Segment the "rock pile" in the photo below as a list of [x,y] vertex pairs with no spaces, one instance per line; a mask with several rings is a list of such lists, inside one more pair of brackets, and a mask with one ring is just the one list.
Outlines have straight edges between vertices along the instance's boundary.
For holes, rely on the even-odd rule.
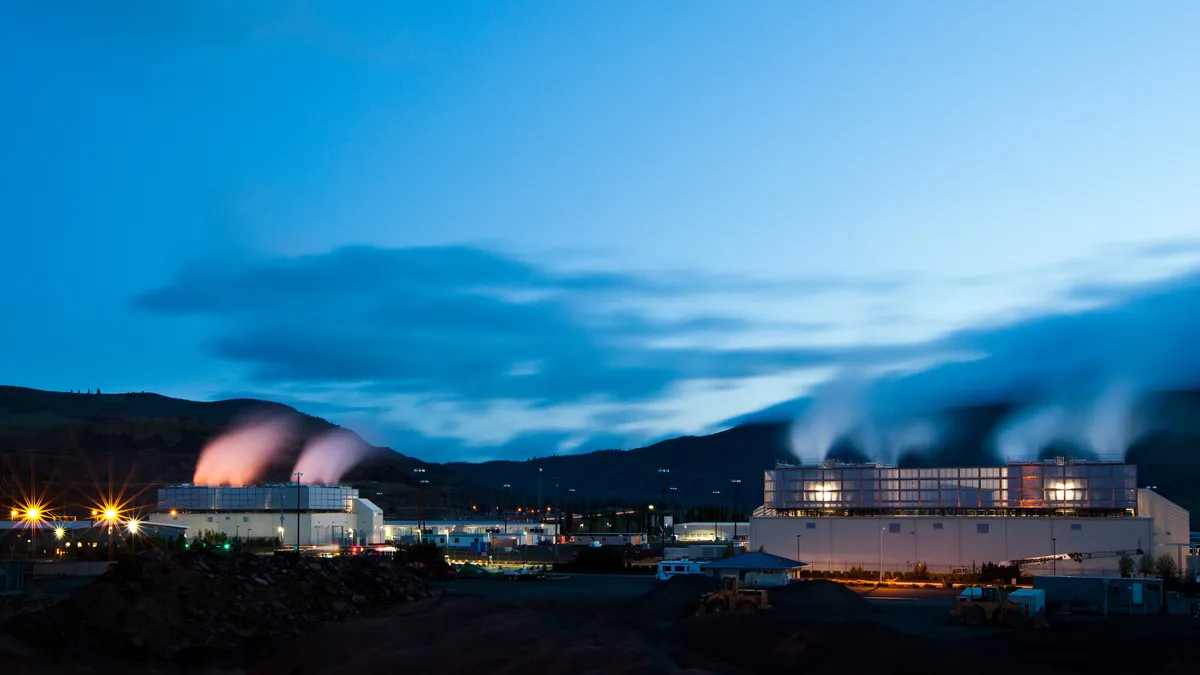
[[864,616],[873,613],[870,605],[857,591],[838,583],[826,580],[817,579],[795,583],[778,588],[769,589],[769,600],[776,614],[791,616],[821,618],[837,618],[841,619]]
[[376,613],[386,607],[436,595],[436,591],[387,558],[372,557],[323,559],[291,556],[219,555],[203,551],[168,555],[155,551],[140,557],[135,564],[121,564],[64,602],[5,627],[37,645],[74,648],[86,652],[138,652],[149,657],[180,662],[223,660],[232,653],[244,660],[274,646],[279,638],[299,635],[322,624]]

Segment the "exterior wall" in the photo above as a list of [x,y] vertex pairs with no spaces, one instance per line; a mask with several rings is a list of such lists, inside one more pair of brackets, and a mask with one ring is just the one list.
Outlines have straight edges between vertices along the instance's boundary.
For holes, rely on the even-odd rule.
[[1190,564],[1189,554],[1191,546],[1190,519],[1189,512],[1150,489],[1138,489],[1138,514],[1154,520],[1155,546],[1154,555],[1170,554],[1174,558],[1181,573],[1195,575],[1190,572],[1195,567]]
[[[1151,550],[1155,542],[1152,518],[1062,518],[1040,517],[1010,518],[908,516],[799,518],[765,516],[751,518],[751,551],[761,546],[766,552],[807,562],[816,570],[879,569],[881,528],[888,530],[882,533],[884,572],[909,572],[919,562],[924,562],[930,572],[941,573],[1022,558],[1062,553],[1136,549]],[[1060,561],[1031,569],[1036,574],[1080,575],[1085,574],[1117,575],[1117,558],[1102,558],[1082,562]]]
[[351,510],[355,517],[355,535],[368,544],[376,544],[384,542],[384,523],[382,510],[368,499],[356,498],[351,501],[352,506]]
[[[150,519],[156,522],[188,526],[188,537],[199,536],[208,531],[223,533],[229,538],[252,539],[281,537],[285,546],[294,546],[296,542],[297,514],[284,512],[238,512],[198,513],[177,513],[175,516],[162,512],[153,514]],[[333,543],[340,537],[350,537],[357,527],[355,514],[340,512],[328,513],[300,513],[300,546],[309,546]]]

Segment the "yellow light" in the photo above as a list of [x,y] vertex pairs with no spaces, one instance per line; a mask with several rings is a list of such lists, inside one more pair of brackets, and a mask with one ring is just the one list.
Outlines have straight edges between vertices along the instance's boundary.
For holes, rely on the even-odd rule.
[[129,520],[127,523],[127,527],[130,533],[136,534],[140,525],[139,521],[135,520]]
[[10,512],[10,516],[12,520],[16,520],[17,519],[19,515],[19,511],[16,509],[12,509]]
[[115,508],[109,507],[104,510],[103,514],[105,520],[110,521],[115,521],[118,517],[118,512]]
[[39,508],[35,507],[30,507],[26,513],[26,519],[31,520],[37,520],[41,517],[41,512]]
[[177,510],[173,509],[169,511],[169,513],[171,517],[176,517],[178,514]]
[[61,527],[56,527],[54,533],[55,537],[58,539],[62,539],[65,535],[65,528]]

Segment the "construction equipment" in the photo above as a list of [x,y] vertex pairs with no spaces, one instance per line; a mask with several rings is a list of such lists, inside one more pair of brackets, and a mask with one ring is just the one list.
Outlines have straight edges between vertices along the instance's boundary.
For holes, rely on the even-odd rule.
[[993,625],[1016,629],[1032,625],[1039,626],[1044,623],[1044,591],[1015,591],[1011,594],[1005,593],[1001,588],[994,586],[974,586],[968,588],[957,598],[951,615],[966,625],[972,627],[980,627],[986,625]]
[[750,613],[770,609],[767,592],[763,590],[750,590],[740,587],[738,577],[734,575],[729,575],[722,578],[722,585],[720,589],[700,596],[700,608],[696,614],[717,613],[731,611]]
[[1022,574],[1028,569],[1036,567],[1058,560],[1070,560],[1077,563],[1087,560],[1102,558],[1118,558],[1124,556],[1134,557],[1143,555],[1143,549],[1105,551],[1076,553],[1065,553],[1033,557],[1022,559],[1006,561],[999,565],[1003,567],[1016,566]]

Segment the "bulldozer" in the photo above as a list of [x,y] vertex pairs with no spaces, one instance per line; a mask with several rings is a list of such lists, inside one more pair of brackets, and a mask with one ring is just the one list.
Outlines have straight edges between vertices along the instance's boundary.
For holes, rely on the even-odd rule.
[[740,586],[738,576],[730,575],[722,578],[721,589],[700,595],[700,607],[697,614],[719,613],[730,611],[749,613],[770,609],[767,592],[763,590],[749,590]]
[[953,617],[970,627],[981,627],[986,625],[1001,626],[1013,629],[1018,629],[1030,626],[1038,627],[1044,620],[1044,596],[1031,591],[1017,598],[1016,593],[1009,595],[997,586],[968,587],[958,598],[951,613]]

